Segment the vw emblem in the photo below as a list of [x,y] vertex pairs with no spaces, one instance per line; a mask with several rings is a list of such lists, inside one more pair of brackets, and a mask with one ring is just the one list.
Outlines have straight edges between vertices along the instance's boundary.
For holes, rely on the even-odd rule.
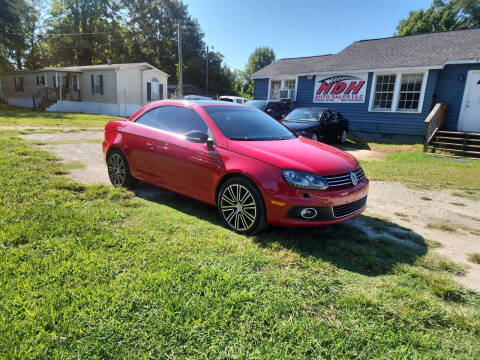
[[351,172],[350,175],[351,181],[354,186],[358,184],[358,178],[356,174],[357,173]]

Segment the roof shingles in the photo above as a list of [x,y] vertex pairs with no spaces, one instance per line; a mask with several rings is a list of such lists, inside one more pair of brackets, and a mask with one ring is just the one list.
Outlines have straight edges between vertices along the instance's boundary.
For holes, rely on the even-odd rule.
[[418,67],[443,66],[447,61],[462,60],[476,60],[480,63],[480,29],[469,29],[444,32],[358,41],[352,44],[337,54],[299,58],[281,59],[255,72],[252,77],[256,78],[292,74],[304,74],[321,72],[406,67]]

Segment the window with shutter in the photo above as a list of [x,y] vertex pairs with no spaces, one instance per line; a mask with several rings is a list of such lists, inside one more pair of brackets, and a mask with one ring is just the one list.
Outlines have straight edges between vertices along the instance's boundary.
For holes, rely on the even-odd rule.
[[103,75],[91,75],[92,94],[102,94],[102,96],[104,92],[103,79]]
[[22,92],[24,91],[23,84],[23,77],[15,77],[14,80],[14,87],[16,92]]

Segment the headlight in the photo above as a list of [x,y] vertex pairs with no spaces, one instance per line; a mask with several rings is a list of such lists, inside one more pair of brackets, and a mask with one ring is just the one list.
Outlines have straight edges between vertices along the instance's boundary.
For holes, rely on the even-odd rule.
[[286,182],[290,185],[297,188],[307,189],[326,190],[329,186],[326,180],[322,177],[317,175],[304,172],[300,171],[290,170],[283,170],[282,174]]

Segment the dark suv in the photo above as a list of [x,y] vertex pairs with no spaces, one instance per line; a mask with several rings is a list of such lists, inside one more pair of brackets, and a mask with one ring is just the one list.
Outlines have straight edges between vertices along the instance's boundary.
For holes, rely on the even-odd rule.
[[285,116],[292,110],[291,102],[276,101],[256,100],[252,100],[245,103],[245,105],[255,107],[263,111],[274,118],[278,120],[282,119]]

